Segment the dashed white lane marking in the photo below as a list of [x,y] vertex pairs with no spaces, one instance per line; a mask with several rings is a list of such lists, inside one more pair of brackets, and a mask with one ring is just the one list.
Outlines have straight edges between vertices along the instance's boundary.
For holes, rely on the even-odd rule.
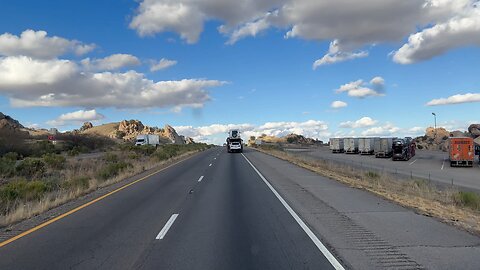
[[212,166],[212,162],[211,164],[210,162],[209,167]]
[[312,240],[319,250],[336,270],[344,270],[343,266],[339,263],[335,257],[331,254],[325,246],[302,220],[298,215],[281,196],[275,189],[268,181],[257,169],[248,159],[242,152],[242,155],[263,181],[269,188],[277,198],[283,205],[295,220],[309,237]]
[[418,159],[415,160],[408,165],[410,165],[414,164]]
[[198,182],[201,182],[203,180],[204,176],[201,176],[198,180]]
[[445,158],[444,157],[441,169],[442,171],[444,168],[445,162]]
[[173,214],[162,229],[159,233],[156,238],[156,240],[162,240],[165,236],[170,228],[171,227],[178,216],[178,214]]
[[213,159],[216,160],[216,157]]

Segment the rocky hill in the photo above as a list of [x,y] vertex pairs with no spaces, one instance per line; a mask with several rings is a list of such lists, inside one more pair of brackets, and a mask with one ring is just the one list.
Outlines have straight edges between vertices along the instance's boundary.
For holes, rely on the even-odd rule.
[[27,129],[16,120],[11,117],[0,112],[0,133],[6,135],[12,135],[22,137],[28,137],[29,135],[28,129]]
[[424,136],[417,137],[416,140],[417,144],[417,148],[421,149],[434,150],[439,150],[448,151],[448,138],[453,137],[469,137],[476,138],[480,136],[480,124],[473,124],[468,127],[468,132],[457,131],[459,130],[453,131],[448,131],[444,128],[441,127],[436,129],[432,127],[427,128]]
[[185,138],[182,136],[178,135],[174,128],[169,125],[165,125],[164,128],[152,127],[145,125],[140,120],[124,120],[120,122],[105,124],[97,126],[93,126],[93,124],[89,122],[84,123],[82,127],[76,132],[80,134],[92,134],[117,139],[132,141],[140,134],[153,134],[159,135],[161,143],[171,143],[180,144],[191,143],[194,141],[190,138]]
[[273,143],[288,144],[309,145],[321,144],[324,142],[314,139],[305,137],[305,136],[291,133],[293,134],[290,134],[282,137],[270,136],[264,134],[258,137],[257,140],[261,140],[264,143]]

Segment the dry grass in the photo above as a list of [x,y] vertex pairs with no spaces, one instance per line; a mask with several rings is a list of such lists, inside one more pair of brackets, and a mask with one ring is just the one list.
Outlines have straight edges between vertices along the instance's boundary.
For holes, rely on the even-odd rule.
[[355,188],[366,190],[386,199],[393,201],[403,206],[414,209],[421,214],[434,217],[448,224],[452,224],[475,234],[480,234],[480,209],[464,203],[458,199],[461,192],[454,189],[447,189],[441,190],[427,181],[426,180],[416,179],[409,181],[396,179],[394,175],[359,169],[322,160],[311,160],[305,159],[277,150],[267,149],[257,149],[259,151],[290,162],[304,168]]
[[[14,201],[10,207],[7,207],[6,213],[0,216],[0,227],[7,226],[47,211],[53,208],[71,201],[96,190],[113,184],[148,170],[156,168],[161,168],[170,163],[187,157],[199,151],[189,151],[166,160],[158,161],[152,158],[144,158],[136,160],[130,160],[130,166],[120,172],[116,175],[105,180],[98,177],[98,171],[106,164],[98,159],[73,160],[69,160],[66,168],[61,171],[62,178],[69,179],[65,182],[72,182],[70,185],[66,185],[61,189],[45,194],[38,200],[23,201],[19,200]],[[127,158],[128,153],[116,153],[120,155],[119,159],[123,160]],[[85,179],[83,185],[73,182],[76,179],[80,179]]]

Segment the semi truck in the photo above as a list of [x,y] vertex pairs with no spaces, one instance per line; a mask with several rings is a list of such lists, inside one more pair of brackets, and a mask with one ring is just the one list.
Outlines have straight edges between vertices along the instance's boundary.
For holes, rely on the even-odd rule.
[[160,145],[159,135],[147,134],[141,134],[143,135],[138,135],[136,138],[135,144],[136,146],[143,145],[149,145],[156,146]]
[[341,138],[330,138],[329,143],[330,149],[332,152],[333,153],[343,153],[344,151],[344,140]]
[[416,145],[414,141],[411,137],[406,137],[402,139],[395,139],[393,142],[392,147],[393,151],[392,160],[402,160],[406,161],[410,159],[414,156],[415,156],[415,151]]
[[236,129],[234,129],[229,131],[228,136],[226,140],[227,148],[227,152],[230,153],[235,152],[239,152],[239,153],[243,152],[243,144],[242,140],[240,136],[240,131]]
[[475,156],[474,142],[472,138],[468,137],[450,137],[449,140],[449,151],[450,167],[472,167],[474,162]]
[[359,139],[357,138],[344,138],[344,149],[345,153],[350,154],[358,154]]
[[397,138],[381,138],[375,141],[375,143],[374,150],[376,159],[377,158],[388,158],[392,157],[393,153],[393,147],[392,149],[393,144],[393,140]]
[[371,137],[367,138],[359,138],[358,150],[361,155],[373,155],[375,151],[374,152],[375,143],[381,138],[374,137]]
[[475,148],[475,155],[478,155],[478,160],[480,165],[480,136],[478,137],[475,139],[474,138]]

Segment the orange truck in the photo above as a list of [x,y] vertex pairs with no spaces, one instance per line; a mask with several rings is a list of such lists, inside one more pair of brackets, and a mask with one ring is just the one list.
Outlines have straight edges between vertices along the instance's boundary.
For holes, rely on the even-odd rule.
[[474,162],[475,155],[474,146],[474,142],[472,138],[466,137],[453,137],[449,139],[450,141],[449,154],[450,160],[450,164],[452,167],[457,166],[472,167]]

